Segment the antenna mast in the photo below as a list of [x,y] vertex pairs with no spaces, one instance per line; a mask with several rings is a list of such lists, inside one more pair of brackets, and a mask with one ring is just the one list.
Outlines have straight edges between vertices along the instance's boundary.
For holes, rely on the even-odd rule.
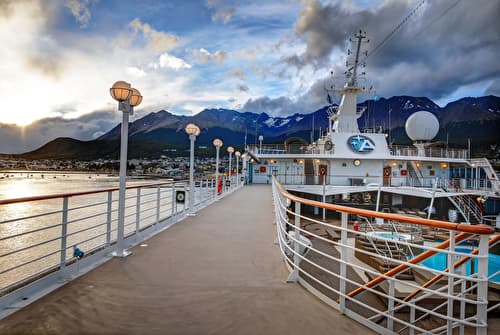
[[[358,40],[357,42],[355,58],[353,66],[348,71],[349,74],[352,69],[351,80],[348,86],[355,87],[357,84],[357,70],[359,63],[359,59],[362,41],[367,38],[365,33],[363,33],[360,29],[359,33],[354,35],[354,37]],[[352,39],[349,40],[352,41]]]

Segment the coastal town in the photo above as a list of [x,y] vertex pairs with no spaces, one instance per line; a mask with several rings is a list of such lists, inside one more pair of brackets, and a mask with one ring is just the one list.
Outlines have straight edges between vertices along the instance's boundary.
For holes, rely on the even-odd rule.
[[[82,172],[112,175],[118,175],[119,167],[119,160],[105,159],[98,159],[89,161],[69,160],[52,160],[48,159],[38,160],[14,159],[2,159],[0,162],[0,179],[9,178],[12,173],[25,173],[29,178],[30,172]],[[157,159],[144,158],[142,159],[132,159],[128,160],[128,175],[133,176],[140,176],[162,178],[183,179],[187,177],[189,173],[189,157],[172,157],[162,156]],[[216,160],[215,157],[197,157],[195,160],[195,176],[200,177],[207,177],[213,175],[215,171]],[[219,173],[227,173],[229,162],[229,156],[221,157],[219,165]],[[232,168],[233,172],[236,170],[235,166],[236,162],[233,156]]]

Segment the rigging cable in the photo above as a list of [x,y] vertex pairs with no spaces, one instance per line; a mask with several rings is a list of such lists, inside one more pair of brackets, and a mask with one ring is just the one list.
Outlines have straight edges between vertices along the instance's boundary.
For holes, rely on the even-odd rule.
[[397,26],[375,47],[372,51],[367,54],[364,60],[366,60],[367,58],[379,51],[381,47],[395,35],[408,21],[417,11],[425,2],[425,0],[421,0],[418,4]]
[[426,26],[416,34],[413,36],[415,37],[419,36],[431,26],[436,22],[442,18],[444,16],[452,9],[458,5],[462,0],[458,0],[448,7],[438,16],[433,20]]

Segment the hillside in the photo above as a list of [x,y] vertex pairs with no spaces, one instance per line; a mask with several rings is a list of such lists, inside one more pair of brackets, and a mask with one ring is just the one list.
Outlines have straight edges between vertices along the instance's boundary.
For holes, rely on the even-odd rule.
[[[201,133],[196,142],[197,146],[207,147],[208,152],[212,149],[213,138],[221,138],[225,145],[242,146],[246,139],[246,143],[256,143],[258,135],[263,135],[265,143],[281,143],[288,137],[301,137],[309,141],[311,137],[313,118],[315,127],[314,138],[318,136],[320,129],[325,130],[328,125],[326,106],[310,114],[297,114],[281,117],[272,117],[266,114],[243,113],[226,109],[206,109],[194,116],[175,115],[163,110],[149,114],[129,124],[129,157],[156,157],[163,154],[174,155],[184,155],[188,144],[188,139],[183,127],[190,122],[197,124],[201,129]],[[500,97],[488,96],[477,98],[464,98],[451,103],[442,108],[426,97],[397,96],[387,99],[383,98],[377,101],[367,100],[359,105],[366,107],[366,111],[358,120],[360,128],[380,126],[386,131],[391,130],[391,141],[400,144],[407,144],[411,143],[404,130],[405,121],[412,113],[422,110],[430,111],[439,119],[441,127],[436,140],[447,141],[451,144],[466,146],[469,137],[476,151],[486,151],[489,146],[500,142]],[[58,138],[33,151],[22,154],[20,157],[30,158],[77,159],[118,158],[120,131],[120,124],[94,141],[81,141],[68,138]]]

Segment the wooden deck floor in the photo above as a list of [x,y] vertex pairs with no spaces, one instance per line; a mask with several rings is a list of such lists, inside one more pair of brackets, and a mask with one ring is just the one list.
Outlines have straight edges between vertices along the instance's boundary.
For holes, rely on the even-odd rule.
[[276,246],[272,243],[275,237],[273,221],[271,187],[267,185],[246,187],[201,211],[194,217],[190,217],[147,241],[147,247],[135,247],[132,255],[124,259],[114,259],[6,318],[0,321],[0,334],[44,334],[48,333],[61,334],[371,334],[370,330],[330,308],[298,285],[285,283],[288,274]]

